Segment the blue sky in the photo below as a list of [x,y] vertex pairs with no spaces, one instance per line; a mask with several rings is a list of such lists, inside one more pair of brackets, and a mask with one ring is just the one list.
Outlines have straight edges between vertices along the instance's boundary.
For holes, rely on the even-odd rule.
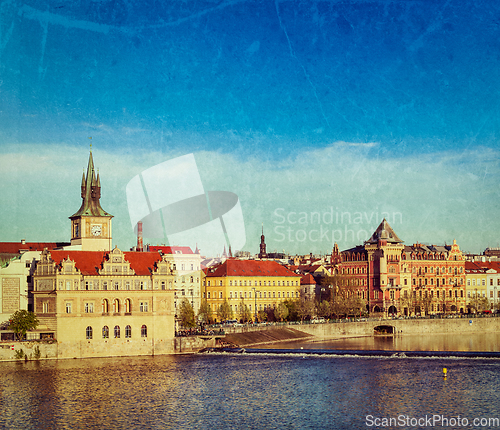
[[479,252],[488,246],[500,246],[499,145],[500,5],[487,1],[240,1],[170,2],[121,0],[81,2],[9,0],[0,4],[0,220],[0,241],[69,240],[69,216],[79,208],[81,171],[86,166],[91,135],[95,165],[99,167],[103,187],[102,206],[113,215],[113,242],[125,250],[135,242],[128,214],[124,187],[133,176],[160,162],[194,152],[205,190],[227,190],[239,195],[245,222],[246,250],[257,252],[263,222],[269,250],[285,250],[292,253],[328,252],[336,240],[342,250],[362,242],[385,215],[404,242],[449,243],[454,239],[467,251]]

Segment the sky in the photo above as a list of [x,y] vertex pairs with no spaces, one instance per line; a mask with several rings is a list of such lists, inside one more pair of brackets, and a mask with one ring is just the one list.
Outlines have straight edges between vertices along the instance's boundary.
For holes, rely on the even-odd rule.
[[[136,176],[157,164],[193,153],[204,191],[230,191],[238,196],[243,220],[244,246],[240,240],[237,248],[257,254],[263,228],[268,250],[294,254],[329,253],[336,241],[342,250],[363,243],[385,217],[404,243],[450,244],[455,238],[463,251],[480,253],[487,247],[500,247],[500,145],[496,142],[500,131],[500,4],[488,1],[318,1],[170,1],[98,0],[90,1],[4,0],[0,7],[0,241],[70,241],[70,216],[80,208],[80,182],[91,148],[102,186],[101,206],[113,216],[113,244],[127,251],[136,241],[127,204],[126,185]],[[166,237],[144,239],[153,244],[187,245]],[[175,186],[167,181],[158,185],[168,194]]]

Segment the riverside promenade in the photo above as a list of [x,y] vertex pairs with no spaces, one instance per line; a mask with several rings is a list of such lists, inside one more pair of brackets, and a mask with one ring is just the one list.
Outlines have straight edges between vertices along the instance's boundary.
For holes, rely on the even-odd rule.
[[352,337],[387,335],[413,335],[446,334],[452,335],[471,334],[500,333],[500,318],[494,317],[469,317],[463,316],[458,318],[426,318],[404,319],[370,319],[362,321],[337,322],[289,324],[253,325],[239,326],[226,328],[224,340],[238,346],[247,346],[302,339],[331,340]]

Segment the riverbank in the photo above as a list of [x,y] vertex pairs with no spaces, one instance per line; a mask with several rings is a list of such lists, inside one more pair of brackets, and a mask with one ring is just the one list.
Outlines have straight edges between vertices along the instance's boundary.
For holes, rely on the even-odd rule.
[[[211,348],[221,345],[232,345],[240,347],[247,347],[297,341],[310,341],[331,340],[351,338],[374,337],[376,333],[385,332],[399,337],[410,335],[423,336],[432,334],[457,335],[500,333],[500,318],[463,318],[425,319],[417,319],[371,320],[367,321],[285,325],[249,326],[226,328],[225,334],[177,337],[172,340],[172,345],[169,349],[154,347],[139,349],[130,348],[126,350],[112,347],[109,343],[104,344],[99,339],[85,343],[86,349],[75,349],[75,354],[69,357],[63,353],[65,348],[56,341],[20,342],[0,342],[0,361],[7,361],[47,359],[104,357],[146,356],[195,353],[205,348]],[[93,349],[88,351],[90,345]]]

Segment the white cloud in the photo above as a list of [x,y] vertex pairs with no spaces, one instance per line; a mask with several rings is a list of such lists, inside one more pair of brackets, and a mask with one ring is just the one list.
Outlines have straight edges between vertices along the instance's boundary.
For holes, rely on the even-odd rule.
[[[241,160],[238,155],[212,151],[197,151],[195,157],[205,190],[223,190],[235,192],[241,201],[247,234],[247,250],[257,253],[261,225],[263,221],[269,250],[284,249],[292,253],[329,252],[335,238],[342,249],[362,242],[359,232],[371,233],[384,216],[394,216],[396,233],[407,243],[420,242],[445,243],[456,239],[462,248],[477,252],[488,246],[498,246],[500,231],[497,221],[500,209],[500,151],[480,147],[459,153],[417,154],[408,157],[372,158],[366,145],[335,144],[325,148],[305,151],[294,159],[288,158],[277,161],[256,156]],[[0,215],[3,222],[0,232],[3,241],[32,240],[69,240],[69,216],[77,210],[81,202],[79,189],[82,171],[87,167],[88,149],[62,145],[21,145],[5,149],[0,159],[1,206]],[[128,216],[124,187],[133,176],[163,161],[184,154],[138,151],[93,149],[95,165],[99,170],[103,187],[101,201],[104,208],[115,216],[113,229],[115,244],[125,249],[136,243]],[[348,213],[352,224],[347,224],[348,216],[328,225],[330,213],[339,217]],[[319,229],[330,229],[330,234],[319,240]],[[319,214],[324,218],[318,223],[311,214]],[[342,230],[342,237],[332,236],[334,230]],[[290,235],[284,230],[275,230],[280,226],[291,231]]]

